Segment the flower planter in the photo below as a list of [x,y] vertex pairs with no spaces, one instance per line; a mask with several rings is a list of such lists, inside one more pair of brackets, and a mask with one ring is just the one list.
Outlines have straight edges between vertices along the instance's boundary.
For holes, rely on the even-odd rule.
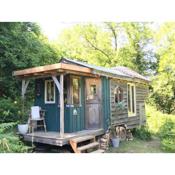
[[27,133],[28,131],[28,124],[18,124],[18,132],[23,135]]

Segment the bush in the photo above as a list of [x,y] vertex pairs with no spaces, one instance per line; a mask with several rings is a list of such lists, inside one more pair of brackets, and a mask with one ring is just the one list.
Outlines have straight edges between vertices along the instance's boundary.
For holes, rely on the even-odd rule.
[[171,138],[165,138],[161,140],[161,149],[167,152],[174,152],[175,154],[175,137]]
[[175,152],[175,115],[165,114],[164,114],[161,112],[156,110],[154,107],[148,105],[146,106],[147,120],[148,128],[151,133],[155,134],[160,137],[161,143],[161,149],[168,152]]
[[17,125],[17,123],[15,122],[9,122],[11,123],[6,123],[0,124],[0,134],[1,134],[12,131]]
[[11,152],[15,153],[14,152],[18,153],[25,152],[29,152],[27,151],[31,148],[27,146],[26,146],[19,138],[15,133],[16,128],[17,124],[17,123],[12,122],[10,123],[6,123],[0,124],[0,152],[3,153]]
[[141,139],[142,140],[147,140],[145,141],[151,140],[151,134],[148,129],[147,126],[142,126],[139,128],[137,128],[133,130],[133,135],[137,138]]
[[33,103],[33,102],[30,98],[26,97],[28,98],[24,101],[24,108],[21,106],[23,106],[22,102],[21,97],[17,98],[15,99],[17,100],[13,100],[9,98],[5,98],[1,99],[0,97],[0,123],[5,123],[14,122],[21,121],[19,122],[27,121],[28,117],[29,110]]
[[13,101],[9,98],[5,99],[5,98],[1,99],[0,100],[0,123],[13,122],[17,121],[19,119],[18,115],[19,109],[18,103],[17,105],[16,101]]

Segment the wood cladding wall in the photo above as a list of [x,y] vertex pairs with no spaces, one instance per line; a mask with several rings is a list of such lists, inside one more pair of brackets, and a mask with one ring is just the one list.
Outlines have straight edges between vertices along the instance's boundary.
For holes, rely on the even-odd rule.
[[[144,102],[148,94],[148,86],[139,83],[135,83],[136,93],[136,116],[129,117],[128,114],[127,94],[127,83],[134,83],[132,82],[123,81],[115,79],[111,79],[110,82],[110,97],[111,123],[114,124],[118,125],[122,124],[126,124],[128,128],[134,128],[140,125],[140,124],[145,124],[145,121],[147,120],[142,121],[142,123],[140,121],[140,117],[141,113],[139,112],[145,113],[145,109]],[[121,87],[123,90],[123,94],[124,108],[122,109],[120,109],[116,107],[115,98],[115,92],[114,94],[115,89],[117,86]],[[141,111],[139,111],[140,107],[141,104],[143,106]]]

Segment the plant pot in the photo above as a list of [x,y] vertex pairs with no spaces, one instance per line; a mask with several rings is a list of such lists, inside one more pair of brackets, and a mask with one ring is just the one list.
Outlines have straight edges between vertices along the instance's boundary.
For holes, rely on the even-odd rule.
[[28,124],[18,124],[18,132],[23,135],[27,133],[28,131]]
[[112,146],[116,148],[120,147],[119,146],[120,139],[116,137],[117,138],[113,138],[111,139],[112,143]]

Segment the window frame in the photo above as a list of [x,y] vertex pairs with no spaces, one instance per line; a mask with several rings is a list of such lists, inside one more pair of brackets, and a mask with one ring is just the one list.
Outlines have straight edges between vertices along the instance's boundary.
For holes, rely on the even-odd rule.
[[[116,104],[120,103],[124,101],[124,92],[122,87],[118,86],[116,86],[114,90],[114,98],[115,104]],[[116,102],[116,94],[117,96],[118,102]],[[120,95],[119,93],[119,89],[121,93]],[[120,97],[121,94],[121,99]]]
[[[127,98],[128,112],[128,117],[132,117],[136,116],[136,87],[134,83],[127,83]],[[133,110],[133,99],[132,86],[134,89],[134,104],[135,102],[134,107],[134,113]],[[128,94],[128,84],[130,87],[129,91],[130,93],[130,99],[129,101]],[[129,104],[128,106],[129,102],[130,100],[130,105],[131,111],[129,111]]]
[[[45,104],[55,104],[55,89],[55,84],[53,80],[45,80],[45,84],[44,88],[45,90],[44,95],[45,97],[44,96],[45,100]],[[54,100],[52,101],[47,101],[47,83],[49,82],[53,82],[53,86],[54,90],[53,91],[54,93],[53,98]]]
[[[80,81],[80,77],[76,76],[71,76],[71,105],[76,106],[81,106],[81,86],[80,83],[81,85]],[[73,79],[78,79],[79,83],[79,103],[78,104],[74,104],[73,99]]]

